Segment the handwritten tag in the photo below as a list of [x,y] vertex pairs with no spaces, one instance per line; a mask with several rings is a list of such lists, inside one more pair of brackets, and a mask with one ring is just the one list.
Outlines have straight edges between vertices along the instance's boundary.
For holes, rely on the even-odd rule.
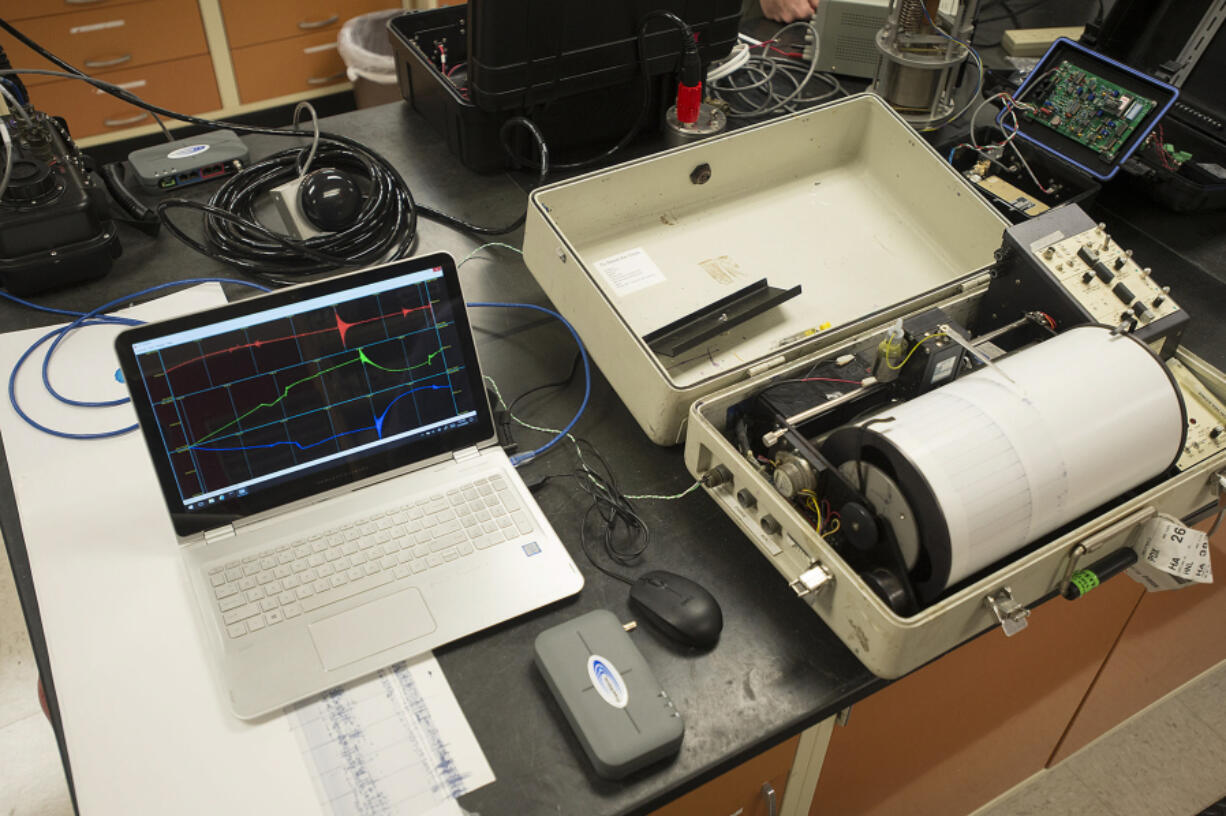
[[1166,515],[1160,515],[1142,526],[1137,563],[1127,572],[1151,591],[1174,589],[1194,583],[1213,583],[1209,541],[1207,533],[1186,527],[1182,521]]

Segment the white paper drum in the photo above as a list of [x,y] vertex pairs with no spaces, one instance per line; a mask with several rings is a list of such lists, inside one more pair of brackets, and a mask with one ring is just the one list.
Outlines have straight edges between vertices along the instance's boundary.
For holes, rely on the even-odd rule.
[[1173,467],[1185,442],[1186,418],[1182,397],[1169,371],[1149,348],[1128,335],[1115,335],[1105,326],[1081,326],[1070,330],[919,397],[884,410],[855,427],[842,428],[830,437],[826,449],[891,470],[917,519],[923,556],[911,576],[921,603],[928,603],[947,587]]

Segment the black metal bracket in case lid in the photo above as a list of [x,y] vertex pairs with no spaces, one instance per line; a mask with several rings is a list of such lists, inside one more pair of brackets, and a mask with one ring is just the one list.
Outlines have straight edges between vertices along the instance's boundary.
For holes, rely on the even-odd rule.
[[655,353],[667,357],[673,357],[698,345],[800,294],[803,288],[799,285],[786,290],[769,286],[766,279],[762,279],[660,328],[646,334],[642,338]]

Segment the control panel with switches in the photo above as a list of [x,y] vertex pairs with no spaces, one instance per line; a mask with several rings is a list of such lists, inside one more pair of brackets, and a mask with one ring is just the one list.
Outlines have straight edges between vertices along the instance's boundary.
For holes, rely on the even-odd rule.
[[1181,471],[1197,463],[1226,448],[1226,404],[1206,388],[1202,381],[1180,361],[1172,359],[1166,363],[1183,395],[1188,425],[1184,449],[1177,464]]
[[1142,328],[1165,317],[1178,314],[1181,310],[1169,293],[1169,287],[1162,287],[1152,279],[1149,268],[1143,268],[1133,260],[1131,250],[1123,250],[1100,225],[1054,243],[1038,251],[1038,258],[1097,322],[1113,325],[1126,324],[1131,328]]
[[1167,360],[1177,348],[1189,318],[1167,288],[1152,278],[1149,268],[1143,266],[1111,237],[1103,224],[1096,224],[1079,207],[1065,206],[1044,214],[1043,218],[1013,226],[1007,230],[981,317],[988,322],[1015,316],[1021,303],[1041,310],[1063,328],[1085,323],[1105,324],[1138,337]]

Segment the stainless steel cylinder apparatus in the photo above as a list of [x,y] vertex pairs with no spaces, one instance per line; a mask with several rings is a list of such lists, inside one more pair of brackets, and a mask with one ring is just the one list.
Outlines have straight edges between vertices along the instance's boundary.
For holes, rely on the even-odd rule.
[[881,56],[872,90],[880,95],[901,115],[917,128],[938,125],[953,115],[960,66],[972,55],[969,44],[978,0],[891,0],[886,23],[876,36],[876,44]]

